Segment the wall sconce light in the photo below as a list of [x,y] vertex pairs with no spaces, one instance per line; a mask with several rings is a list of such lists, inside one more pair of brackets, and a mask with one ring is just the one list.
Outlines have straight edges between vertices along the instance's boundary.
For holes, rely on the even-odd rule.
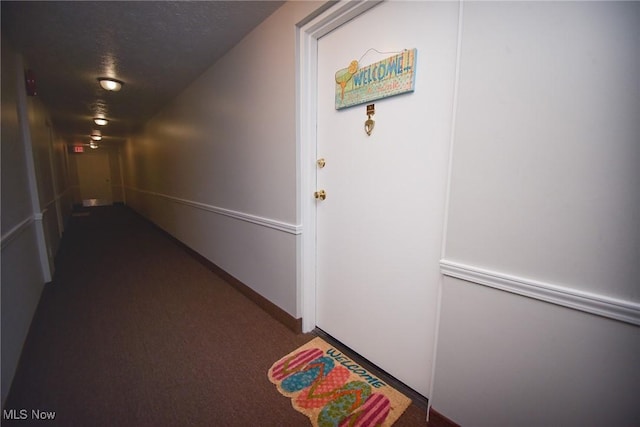
[[95,117],[93,120],[95,124],[100,126],[104,126],[108,124],[108,120],[106,118],[100,117]]
[[116,79],[104,77],[99,77],[97,80],[102,88],[109,91],[119,91],[125,83],[121,81]]
[[93,130],[91,136],[90,136],[92,140],[97,141],[101,140],[102,138],[101,132],[98,130]]

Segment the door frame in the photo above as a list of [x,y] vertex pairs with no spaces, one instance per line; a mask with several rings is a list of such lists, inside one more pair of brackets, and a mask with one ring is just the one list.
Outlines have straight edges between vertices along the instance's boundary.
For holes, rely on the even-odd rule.
[[316,203],[313,194],[316,189],[316,157],[317,139],[316,134],[317,122],[316,118],[317,108],[317,49],[318,39],[382,2],[384,0],[343,0],[317,15],[313,14],[299,24],[296,29],[297,71],[296,127],[298,175],[297,183],[298,205],[297,217],[301,219],[302,231],[296,250],[297,262],[297,311],[302,316],[302,332],[309,332],[316,327],[316,281],[317,277],[316,260]]

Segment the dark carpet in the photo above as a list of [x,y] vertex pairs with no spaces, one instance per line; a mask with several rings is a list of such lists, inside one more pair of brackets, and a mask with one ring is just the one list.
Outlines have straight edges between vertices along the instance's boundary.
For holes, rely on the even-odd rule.
[[[313,335],[293,333],[187,253],[185,249],[151,224],[124,206],[85,208],[91,215],[71,217],[57,257],[54,281],[45,287],[24,348],[18,369],[4,407],[2,425],[123,426],[309,426],[308,418],[292,409],[290,399],[280,395],[267,378],[267,370],[278,359],[311,339]],[[426,413],[420,406],[412,405],[398,421],[397,426],[424,426]],[[55,412],[55,420],[35,420],[33,411]],[[27,413],[26,420],[8,420],[6,416],[11,409],[18,417]]]

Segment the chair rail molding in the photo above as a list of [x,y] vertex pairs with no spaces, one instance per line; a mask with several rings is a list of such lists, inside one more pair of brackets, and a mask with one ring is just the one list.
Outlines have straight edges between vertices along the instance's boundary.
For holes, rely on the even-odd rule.
[[29,216],[17,224],[8,231],[1,236],[0,241],[0,246],[2,250],[7,246],[24,231],[34,222],[34,216]]
[[580,290],[515,276],[453,261],[443,258],[440,262],[441,271],[443,275],[452,277],[478,284],[524,296],[585,312],[620,321],[640,326],[640,304],[630,301],[613,298],[604,295],[587,292]]
[[225,216],[284,232],[295,235],[302,234],[302,226],[288,223],[272,219],[219,207],[203,203],[180,198],[156,192],[141,189],[129,186],[125,186],[126,189],[132,191],[143,194],[165,199],[170,201],[191,207]]

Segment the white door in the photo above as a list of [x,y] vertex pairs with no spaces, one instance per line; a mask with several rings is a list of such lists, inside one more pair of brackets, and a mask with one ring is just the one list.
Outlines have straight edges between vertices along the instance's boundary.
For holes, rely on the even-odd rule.
[[[317,240],[316,325],[425,396],[429,393],[434,346],[438,289],[441,278],[439,267],[441,255],[455,72],[458,12],[456,3],[388,2],[377,6],[318,40],[318,68],[317,157],[325,159],[325,166],[316,170],[316,188],[326,190],[326,200],[316,202]],[[417,47],[417,59],[415,92],[375,101],[341,110],[335,110],[335,73],[360,57],[371,48],[390,53]],[[370,137],[365,132],[366,104],[375,103],[375,126]],[[385,59],[393,54],[369,51],[359,63],[363,66]]]
[[112,196],[110,166],[108,153],[101,152],[95,153],[85,153],[76,156],[79,184],[81,197],[84,205],[106,205],[112,203]]

